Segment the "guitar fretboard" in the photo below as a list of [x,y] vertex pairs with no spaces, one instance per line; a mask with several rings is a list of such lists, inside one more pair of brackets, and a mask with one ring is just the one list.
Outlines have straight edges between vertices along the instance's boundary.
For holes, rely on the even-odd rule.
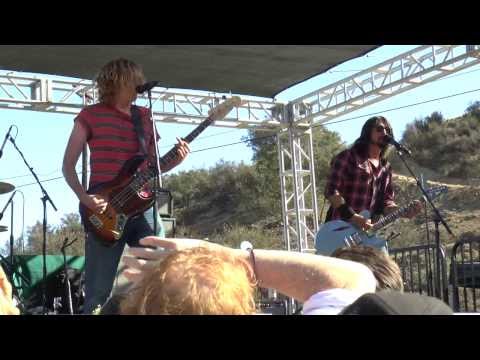
[[[210,116],[205,120],[187,136],[183,139],[188,143],[190,143],[208,127],[213,121],[212,117]],[[168,152],[162,157],[161,157],[159,161],[161,167],[165,167],[167,164],[175,159],[177,155],[177,147],[175,146]]]
[[375,232],[376,231],[385,226],[393,222],[400,217],[404,215],[413,207],[415,203],[412,201],[407,205],[382,218],[382,219],[378,221],[372,226],[371,231]]
[[[118,194],[116,198],[112,199],[119,205],[122,206],[128,199],[128,198],[141,189],[148,183],[152,183],[155,178],[155,169],[151,167],[147,168],[147,169],[140,171],[135,175],[135,179],[128,185],[126,189]],[[201,124],[183,139],[188,143],[190,143],[208,127],[214,120],[212,116],[207,117]],[[175,145],[170,151],[159,160],[161,167],[165,167],[167,164],[175,159],[177,155],[177,148]]]

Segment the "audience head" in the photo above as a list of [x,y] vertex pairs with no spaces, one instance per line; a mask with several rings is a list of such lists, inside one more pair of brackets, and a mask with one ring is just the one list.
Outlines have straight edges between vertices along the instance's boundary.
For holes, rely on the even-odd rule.
[[452,309],[442,301],[436,298],[419,294],[407,293],[401,293],[394,291],[381,291],[374,294],[366,294],[362,296],[353,303],[345,308],[339,315],[453,315]]
[[332,257],[355,261],[363,264],[371,270],[377,282],[376,290],[390,290],[403,291],[403,282],[400,269],[396,262],[381,250],[367,246],[353,246],[338,249],[332,253]]
[[120,308],[122,314],[139,315],[232,315],[255,314],[254,292],[255,286],[253,271],[248,263],[227,253],[212,252],[207,249],[200,247],[173,252],[161,262],[157,262],[145,272],[144,276],[129,296],[121,303]]

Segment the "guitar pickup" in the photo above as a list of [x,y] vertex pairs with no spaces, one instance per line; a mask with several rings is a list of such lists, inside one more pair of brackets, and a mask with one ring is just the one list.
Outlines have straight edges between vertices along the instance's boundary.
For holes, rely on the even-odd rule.
[[90,223],[98,229],[101,229],[103,227],[103,223],[97,215],[93,214],[89,217],[89,219]]

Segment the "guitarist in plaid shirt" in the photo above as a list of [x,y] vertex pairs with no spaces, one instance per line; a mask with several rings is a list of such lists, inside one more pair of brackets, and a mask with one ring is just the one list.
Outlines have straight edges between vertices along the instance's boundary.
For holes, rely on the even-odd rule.
[[[331,170],[327,182],[324,194],[329,201],[331,205],[327,213],[326,222],[333,220],[342,220],[350,222],[360,229],[367,230],[373,226],[371,220],[363,217],[359,213],[364,210],[369,210],[373,217],[382,214],[387,215],[399,208],[394,200],[394,193],[392,181],[392,168],[386,157],[388,150],[388,145],[385,140],[385,135],[393,136],[392,128],[384,116],[371,117],[364,125],[360,136],[350,148],[339,153],[331,162]],[[416,204],[405,216],[409,218],[416,216],[421,210],[422,206],[420,201],[416,200]]]

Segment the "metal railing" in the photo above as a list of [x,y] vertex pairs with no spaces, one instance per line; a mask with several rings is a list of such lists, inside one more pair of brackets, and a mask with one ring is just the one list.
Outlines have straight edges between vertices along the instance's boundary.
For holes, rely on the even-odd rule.
[[480,312],[480,239],[463,239],[454,244],[452,249],[450,269],[450,281],[452,288],[452,306],[455,312]]
[[399,266],[401,271],[404,284],[404,291],[423,294],[429,296],[433,296],[443,300],[444,302],[449,303],[447,278],[446,269],[446,258],[444,249],[441,246],[438,255],[439,257],[437,262],[437,247],[433,244],[429,245],[421,245],[403,248],[394,249],[390,249],[389,253]]

